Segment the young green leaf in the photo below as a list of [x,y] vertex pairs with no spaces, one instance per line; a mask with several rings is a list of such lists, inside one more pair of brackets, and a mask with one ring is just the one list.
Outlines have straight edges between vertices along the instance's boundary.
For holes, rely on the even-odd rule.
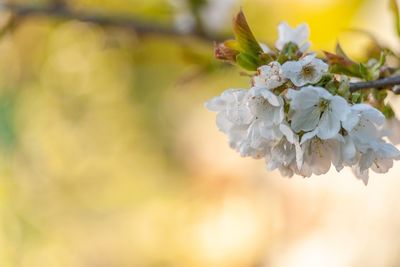
[[371,75],[369,69],[362,63],[360,63],[359,66],[359,72],[362,78],[366,80],[371,80]]
[[241,52],[252,55],[253,57],[257,57],[264,52],[254,36],[248,24],[245,16],[243,12],[241,11],[234,17],[233,24],[233,30]]
[[258,58],[254,58],[252,55],[244,53],[241,53],[236,56],[236,61],[238,65],[247,70],[252,71],[256,71],[259,66],[260,66]]

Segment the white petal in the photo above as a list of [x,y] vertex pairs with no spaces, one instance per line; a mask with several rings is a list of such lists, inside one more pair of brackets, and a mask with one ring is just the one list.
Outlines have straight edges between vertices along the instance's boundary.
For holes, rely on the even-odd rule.
[[360,159],[359,164],[360,171],[364,171],[370,168],[373,163],[375,159],[375,155],[373,151],[372,150],[368,150],[367,152],[362,154]]
[[384,115],[380,111],[373,107],[369,105],[365,104],[357,104],[352,106],[352,109],[357,111],[361,112],[363,116],[367,118],[369,120],[378,125],[382,125],[384,123],[385,119]]
[[300,62],[296,61],[288,61],[282,65],[282,72],[284,77],[288,79],[292,79],[296,77],[302,70],[302,66],[303,67]]
[[350,107],[346,100],[342,97],[335,95],[332,99],[330,103],[330,108],[332,109],[332,113],[338,118],[342,121],[346,120],[347,117],[350,112]]
[[318,153],[316,152],[312,153],[314,154],[314,158],[312,162],[312,170],[314,174],[319,175],[326,174],[329,170],[331,166],[331,158],[330,151],[325,151],[327,150],[323,148],[324,146],[325,145],[321,145]]
[[331,111],[327,111],[322,114],[322,115],[318,125],[318,132],[317,136],[321,138],[322,139],[329,139],[337,135],[341,127],[340,125],[340,121]]
[[299,91],[289,90],[288,94],[292,99],[291,103],[290,104],[291,109],[296,110],[304,110],[314,106],[318,104],[320,100],[320,97],[317,91],[312,88],[308,87],[304,87]]
[[[342,170],[344,166],[343,165],[343,160],[341,148],[342,145],[341,142],[344,141],[343,138],[341,138],[340,139],[341,135],[338,135],[335,138],[328,141],[327,140],[327,145],[329,145],[332,157],[332,163],[335,167],[338,172]],[[339,139],[338,136],[339,136],[340,136]]]
[[209,110],[215,112],[222,111],[226,106],[226,102],[221,99],[222,98],[218,96],[216,97],[215,97],[205,103],[205,107]]
[[295,112],[292,118],[291,126],[292,128],[295,132],[306,131],[311,131],[315,129],[318,124],[320,115],[321,113],[319,109],[317,108],[311,107],[309,108],[304,110],[300,110]]
[[293,144],[297,141],[298,143],[298,137],[291,129],[288,125],[282,124],[278,126],[283,135],[285,136],[289,143]]
[[353,166],[352,169],[354,175],[359,179],[361,179],[364,183],[366,185],[368,184],[369,176],[369,170],[363,170],[363,171],[357,166]]
[[276,107],[284,106],[283,105],[283,99],[275,94],[268,90],[263,90],[261,93],[263,97],[267,99],[270,104]]
[[345,162],[349,162],[353,161],[353,160],[356,155],[356,149],[354,143],[350,137],[349,136],[345,136],[344,138],[345,142],[342,146],[342,156]]
[[299,143],[300,142],[295,142],[296,157],[296,161],[297,167],[299,170],[302,168],[303,164],[303,160],[304,160],[303,156],[304,152],[302,148]]
[[225,133],[229,133],[228,132],[234,124],[229,120],[227,118],[225,113],[223,112],[221,112],[217,114],[216,119],[216,123],[219,130]]
[[372,165],[371,168],[375,173],[387,173],[393,166],[393,160],[391,159],[378,159],[380,160],[375,160]]
[[315,130],[304,134],[301,139],[301,143],[299,144],[303,144],[308,141],[315,137],[317,134],[317,130]]
[[304,66],[309,64],[316,58],[316,54],[312,53],[314,54],[310,54],[304,57],[300,60],[301,65]]
[[[280,50],[282,50],[285,44],[289,43],[290,42],[294,43],[298,45],[300,49],[308,48],[307,46],[303,47],[307,42],[307,41],[309,34],[309,29],[307,25],[308,24],[302,24],[293,29],[292,29],[286,22],[282,23],[278,26],[279,37],[276,43],[276,47]],[[306,50],[300,50],[303,52]]]
[[360,119],[360,116],[357,111],[351,110],[348,114],[346,118],[342,123],[343,128],[347,131],[349,132],[353,130],[355,126],[359,123]]
[[328,71],[329,67],[330,66],[323,61],[323,60],[316,58],[313,60],[313,64],[318,72],[321,73],[326,73]]
[[398,159],[400,158],[400,151],[393,145],[388,143],[380,142],[373,145],[374,149],[379,153],[381,157],[389,158]]
[[295,85],[298,87],[301,87],[305,85],[310,84],[310,81],[303,76],[301,72],[294,74],[290,79],[293,83]]

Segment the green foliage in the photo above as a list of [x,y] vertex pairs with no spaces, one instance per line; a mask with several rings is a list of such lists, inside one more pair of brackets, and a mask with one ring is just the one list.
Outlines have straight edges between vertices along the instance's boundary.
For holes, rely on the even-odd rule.
[[389,119],[395,117],[395,113],[391,106],[388,103],[386,106],[385,104],[382,110],[383,113],[387,119]]
[[259,43],[256,39],[249,26],[244,14],[241,10],[233,19],[233,29],[235,40],[228,40],[223,43],[215,45],[215,55],[217,59],[225,60],[229,61],[233,63],[237,63],[241,67],[250,71],[255,71],[259,67],[268,63],[272,61],[272,57],[268,54],[264,53]]
[[300,58],[302,54],[299,50],[298,46],[296,44],[289,42],[291,43],[286,44],[280,53],[278,57],[277,61],[282,64],[287,61],[290,60],[296,60]]

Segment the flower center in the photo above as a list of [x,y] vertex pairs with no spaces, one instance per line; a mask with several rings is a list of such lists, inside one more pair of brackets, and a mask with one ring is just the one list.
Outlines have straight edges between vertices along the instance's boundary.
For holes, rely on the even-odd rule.
[[311,65],[307,65],[302,68],[302,75],[305,77],[309,78],[313,76],[315,72],[315,67]]
[[329,106],[329,102],[326,100],[321,100],[319,103],[319,108],[321,111],[325,111],[328,107]]

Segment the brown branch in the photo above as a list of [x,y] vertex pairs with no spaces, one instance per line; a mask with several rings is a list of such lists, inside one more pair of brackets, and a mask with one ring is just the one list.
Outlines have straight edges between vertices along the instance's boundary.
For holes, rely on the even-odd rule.
[[200,31],[195,31],[188,33],[183,33],[172,27],[168,27],[150,22],[146,22],[132,17],[127,17],[107,16],[71,10],[66,7],[61,5],[47,6],[43,6],[21,5],[9,3],[2,4],[2,8],[11,12],[18,17],[32,17],[39,16],[52,17],[65,20],[76,20],[84,22],[93,23],[97,25],[124,28],[133,31],[140,36],[155,35],[178,37],[190,36],[205,40],[206,41],[221,41],[225,39],[224,37],[216,36]]
[[[354,83],[350,83],[350,90],[351,92],[355,92],[362,89],[368,89],[373,88],[380,89],[384,89],[390,86],[399,85],[400,85],[400,76],[392,76],[394,77],[390,77],[378,80],[363,82]],[[397,94],[400,93],[400,92],[395,91],[393,92]]]

